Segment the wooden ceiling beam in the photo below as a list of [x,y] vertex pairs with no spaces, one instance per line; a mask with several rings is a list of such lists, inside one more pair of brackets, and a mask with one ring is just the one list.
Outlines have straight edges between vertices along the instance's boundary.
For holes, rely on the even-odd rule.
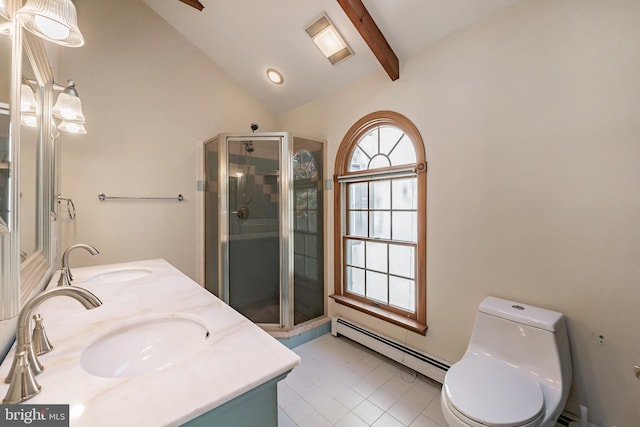
[[386,39],[362,2],[362,0],[337,0],[339,4],[376,57],[393,82],[399,78],[399,62],[398,58],[388,43]]
[[197,0],[178,0],[186,4],[195,8],[200,11],[201,11],[204,9],[204,5]]

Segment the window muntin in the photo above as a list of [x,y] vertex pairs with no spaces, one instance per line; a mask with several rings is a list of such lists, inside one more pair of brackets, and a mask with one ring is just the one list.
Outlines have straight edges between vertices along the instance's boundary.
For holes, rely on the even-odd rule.
[[336,301],[420,333],[426,332],[426,218],[426,166],[423,143],[417,130],[405,117],[393,112],[378,112],[364,117],[350,129],[339,148],[336,163],[336,216],[340,222],[336,232],[336,263],[340,266],[336,273]]
[[350,163],[349,171],[356,171],[385,168],[395,166],[416,163],[416,153],[412,142],[408,136],[400,129],[394,126],[383,125],[375,127],[360,138],[352,155]]

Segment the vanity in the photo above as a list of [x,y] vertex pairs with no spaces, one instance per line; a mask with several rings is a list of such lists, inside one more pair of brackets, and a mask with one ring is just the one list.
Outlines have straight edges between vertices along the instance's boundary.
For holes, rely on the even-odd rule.
[[[44,301],[36,310],[42,317],[53,351],[38,357],[45,370],[35,378],[43,389],[26,404],[69,404],[71,426],[248,426],[277,426],[277,383],[301,362],[297,355],[164,260],[157,259],[73,269],[73,285],[89,290],[103,302],[102,306],[88,311],[72,298],[55,297]],[[0,367],[0,376],[6,377],[13,358],[12,349]],[[48,288],[57,286],[59,273],[55,273]],[[4,397],[9,385],[3,383],[0,389]]]

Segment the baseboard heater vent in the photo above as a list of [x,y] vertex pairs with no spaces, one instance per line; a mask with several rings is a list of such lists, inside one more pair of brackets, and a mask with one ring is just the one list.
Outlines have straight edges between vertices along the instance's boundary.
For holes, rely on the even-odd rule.
[[332,327],[331,332],[333,336],[342,335],[371,349],[440,383],[444,381],[445,372],[451,367],[447,363],[432,356],[418,351],[379,334],[371,330],[358,325],[341,317],[332,318]]

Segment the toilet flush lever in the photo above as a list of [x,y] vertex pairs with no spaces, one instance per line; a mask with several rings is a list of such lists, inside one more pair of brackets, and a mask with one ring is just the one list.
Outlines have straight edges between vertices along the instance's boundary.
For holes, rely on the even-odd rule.
[[636,378],[640,379],[640,366],[637,366],[637,365],[633,367],[633,371]]

